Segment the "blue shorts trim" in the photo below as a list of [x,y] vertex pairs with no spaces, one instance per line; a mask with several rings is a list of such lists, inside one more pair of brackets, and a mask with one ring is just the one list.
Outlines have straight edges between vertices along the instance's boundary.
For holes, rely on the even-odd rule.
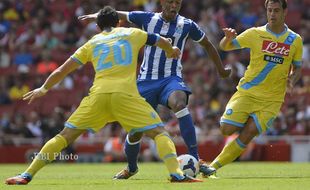
[[[71,129],[79,129],[79,128],[68,122],[65,122],[64,126]],[[85,129],[89,132],[94,133],[95,133],[97,132],[90,128]]]
[[224,123],[232,125],[238,127],[243,128],[245,124],[243,123],[236,122],[231,120],[225,119],[221,119],[220,122],[221,124]]
[[256,115],[257,114],[252,114],[254,113],[250,114],[250,115],[253,119],[255,123],[257,129],[260,135],[262,132],[263,131],[258,119]]
[[161,123],[159,123],[148,126],[142,128],[138,128],[130,130],[129,135],[132,135],[138,132],[142,132],[155,128],[159,126],[160,127],[164,127],[164,125],[161,121]]

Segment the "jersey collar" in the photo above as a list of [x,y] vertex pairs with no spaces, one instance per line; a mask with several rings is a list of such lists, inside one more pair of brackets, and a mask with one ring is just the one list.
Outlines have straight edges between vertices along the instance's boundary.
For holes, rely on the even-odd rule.
[[267,31],[268,32],[277,37],[278,38],[286,33],[288,29],[287,25],[285,23],[284,26],[285,26],[283,31],[282,32],[278,34],[271,31],[268,26],[268,22],[265,26],[265,27]]
[[160,19],[165,23],[177,23],[177,20],[179,16],[179,14],[176,15],[175,19],[169,22],[166,21],[162,16],[162,12],[160,12],[159,15]]

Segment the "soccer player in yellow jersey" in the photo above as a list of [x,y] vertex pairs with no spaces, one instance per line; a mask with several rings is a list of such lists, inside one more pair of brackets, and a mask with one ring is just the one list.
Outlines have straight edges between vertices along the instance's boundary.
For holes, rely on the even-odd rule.
[[53,86],[81,65],[91,61],[96,74],[94,81],[88,96],[84,98],[77,109],[65,123],[65,128],[57,135],[46,143],[26,171],[19,175],[7,179],[6,183],[11,185],[28,184],[36,173],[44,166],[54,160],[57,154],[84,132],[88,130],[96,132],[109,122],[118,121],[130,133],[142,132],[146,135],[150,137],[155,141],[159,155],[164,162],[171,176],[171,182],[202,182],[200,180],[184,175],[176,158],[176,152],[174,144],[163,128],[163,125],[158,115],[153,109],[138,93],[136,82],[136,70],[138,53],[140,48],[145,44],[152,45],[156,45],[165,50],[167,57],[177,59],[180,55],[180,50],[176,47],[172,47],[168,39],[161,37],[156,34],[149,34],[139,29],[133,28],[115,28],[119,21],[117,13],[113,8],[106,6],[99,13],[97,20],[97,24],[102,32],[96,35],[80,48],[61,66],[52,73],[47,79],[41,88],[36,89],[24,95],[24,100],[29,100],[29,103],[42,96]]
[[250,48],[250,62],[244,75],[241,79],[237,87],[237,91],[231,98],[226,107],[225,112],[221,118],[220,124],[220,129],[223,135],[230,135],[239,131],[238,137],[224,147],[222,151],[210,165],[217,169],[233,161],[241,154],[248,144],[255,136],[264,132],[267,128],[271,127],[274,119],[276,118],[284,99],[286,91],[291,92],[294,85],[300,77],[301,73],[302,47],[302,40],[300,36],[288,28],[284,22],[287,11],[287,0],[265,0],[265,6],[267,13],[268,22],[265,26],[251,28],[238,35],[234,29],[228,28],[223,29],[226,36],[220,41],[220,48],[226,51],[237,49],[246,48]]

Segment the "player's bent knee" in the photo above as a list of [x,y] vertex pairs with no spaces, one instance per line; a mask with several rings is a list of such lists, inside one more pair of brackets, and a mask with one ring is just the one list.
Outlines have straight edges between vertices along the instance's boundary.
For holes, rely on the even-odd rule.
[[87,130],[72,129],[68,128],[65,127],[59,134],[66,139],[68,145],[75,141],[77,137],[78,137]]
[[186,109],[186,102],[182,101],[179,101],[181,102],[177,102],[174,106],[173,104],[173,110],[177,112],[183,110],[185,107]]
[[153,139],[158,135],[164,132],[165,132],[164,128],[158,126],[158,127],[145,131],[144,134],[149,137]]
[[227,136],[231,135],[235,132],[237,131],[236,127],[231,126],[229,125],[223,124],[220,126],[220,130],[223,135]]
[[256,127],[255,125],[248,125],[250,126],[246,126],[244,130],[245,132],[246,133],[250,136],[254,137],[259,134],[259,132]]

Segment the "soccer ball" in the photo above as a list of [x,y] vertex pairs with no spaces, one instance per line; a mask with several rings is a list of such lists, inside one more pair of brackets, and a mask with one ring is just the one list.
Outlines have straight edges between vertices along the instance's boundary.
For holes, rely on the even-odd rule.
[[196,176],[199,172],[199,163],[196,158],[188,154],[184,154],[177,157],[178,163],[179,161],[180,168],[184,173],[185,174],[192,177],[196,177]]

